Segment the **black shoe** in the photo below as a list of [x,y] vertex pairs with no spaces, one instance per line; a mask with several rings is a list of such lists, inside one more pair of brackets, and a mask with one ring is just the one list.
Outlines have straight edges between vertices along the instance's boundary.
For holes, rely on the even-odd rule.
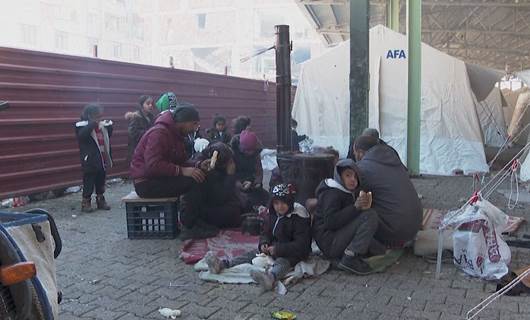
[[339,269],[353,273],[357,275],[368,275],[374,273],[374,270],[364,261],[358,256],[352,256],[344,255],[340,261],[337,266]]
[[201,223],[197,222],[193,227],[189,228],[183,226],[179,236],[180,240],[197,239],[204,239],[214,237],[219,233],[219,229],[213,226],[209,225],[205,223]]

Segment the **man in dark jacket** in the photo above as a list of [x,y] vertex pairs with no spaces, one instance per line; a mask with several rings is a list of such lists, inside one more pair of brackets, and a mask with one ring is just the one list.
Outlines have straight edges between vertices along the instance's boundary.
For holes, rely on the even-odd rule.
[[416,191],[405,168],[396,152],[388,146],[379,143],[377,138],[369,136],[360,136],[355,140],[353,148],[358,167],[361,173],[362,187],[373,193],[373,209],[377,211],[379,218],[379,226],[375,238],[388,246],[401,246],[414,239],[421,225],[422,217],[422,207]]
[[185,141],[187,134],[196,131],[199,121],[199,115],[196,109],[190,105],[185,105],[161,114],[157,119],[154,126],[143,135],[134,153],[130,169],[130,174],[134,181],[135,190],[140,197],[152,198],[175,197],[183,195],[181,203],[180,221],[184,227],[181,233],[181,238],[200,238],[209,237],[216,234],[217,230],[208,227],[199,217],[199,207],[201,189],[199,185],[205,181],[205,168],[209,165],[209,161],[202,161],[203,169],[199,168],[201,163],[195,163],[188,161],[188,156],[185,150]]
[[338,267],[358,275],[366,275],[373,272],[370,266],[363,260],[363,256],[367,254],[377,229],[378,219],[377,213],[370,208],[370,195],[360,189],[359,172],[353,160],[345,159],[338,162],[335,168],[334,178],[322,181],[316,190],[318,201],[313,224],[313,236],[320,249],[327,258],[339,260]]
[[270,290],[274,288],[274,283],[284,277],[288,272],[292,268],[299,262],[307,258],[311,251],[311,231],[309,215],[303,206],[295,202],[295,195],[294,186],[287,184],[282,184],[275,186],[272,190],[272,200],[269,206],[269,215],[265,222],[265,226],[259,242],[258,251],[253,251],[230,260],[221,260],[210,254],[205,258],[211,273],[219,273],[222,269],[245,263],[251,263],[253,258],[255,258],[257,253],[263,253],[274,258],[275,262],[270,271],[266,272],[251,272],[252,278],[261,285],[266,290]]

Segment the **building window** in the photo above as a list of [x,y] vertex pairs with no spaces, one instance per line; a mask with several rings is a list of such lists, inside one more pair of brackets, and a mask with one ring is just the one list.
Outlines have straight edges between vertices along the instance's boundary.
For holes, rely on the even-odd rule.
[[21,24],[21,28],[22,38],[23,43],[27,45],[36,45],[36,41],[37,27],[33,25]]
[[133,60],[137,61],[141,60],[141,48],[138,46],[133,46]]
[[123,57],[122,56],[122,44],[118,43],[115,43],[113,46],[113,53],[114,57],[119,58]]
[[206,25],[206,14],[197,14],[197,20],[198,28],[201,29],[205,29]]
[[66,32],[58,31],[57,30],[55,37],[55,48],[59,50],[67,50],[68,48],[68,36]]

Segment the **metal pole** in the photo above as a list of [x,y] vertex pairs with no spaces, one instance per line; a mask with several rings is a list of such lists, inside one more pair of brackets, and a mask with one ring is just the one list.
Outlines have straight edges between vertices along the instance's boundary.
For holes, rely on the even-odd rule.
[[289,25],[275,25],[276,41],[276,87],[277,109],[277,148],[278,152],[285,151],[289,151],[293,148],[290,137],[291,105],[291,77],[290,54],[291,48],[289,36]]
[[350,144],[356,136],[361,134],[364,129],[368,127],[368,113],[369,67],[369,0],[356,0],[350,2],[350,84]]
[[407,166],[411,174],[416,175],[420,174],[420,139],[421,117],[421,37],[421,0],[407,0],[407,16],[408,28],[407,32],[408,40],[408,101],[407,124]]
[[393,30],[397,32],[399,32],[399,28],[400,6],[400,0],[387,0],[387,26]]

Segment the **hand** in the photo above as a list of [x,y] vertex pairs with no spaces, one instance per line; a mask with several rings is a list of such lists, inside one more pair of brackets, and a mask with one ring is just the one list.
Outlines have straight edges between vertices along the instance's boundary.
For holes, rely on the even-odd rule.
[[205,172],[207,172],[211,170],[210,168],[211,160],[209,159],[207,159],[203,161],[200,164],[200,169],[204,171]]
[[273,246],[268,246],[267,251],[269,256],[274,256],[275,252],[275,247]]
[[365,210],[370,208],[371,207],[371,203],[370,198],[366,192],[362,191],[361,191],[358,198],[356,199],[355,203],[355,207],[359,210]]
[[257,182],[252,185],[252,189],[258,189],[262,188],[262,184],[258,182]]
[[183,176],[185,176],[193,178],[196,182],[200,183],[204,182],[205,178],[205,174],[204,173],[201,169],[190,167],[181,167],[181,172]]
[[248,191],[252,185],[252,182],[248,181],[244,181],[242,184],[242,190],[244,191]]
[[236,171],[236,167],[235,163],[233,159],[230,159],[226,166],[226,171],[227,175],[234,175]]
[[269,245],[267,244],[262,244],[260,247],[260,252],[267,254],[268,252]]

